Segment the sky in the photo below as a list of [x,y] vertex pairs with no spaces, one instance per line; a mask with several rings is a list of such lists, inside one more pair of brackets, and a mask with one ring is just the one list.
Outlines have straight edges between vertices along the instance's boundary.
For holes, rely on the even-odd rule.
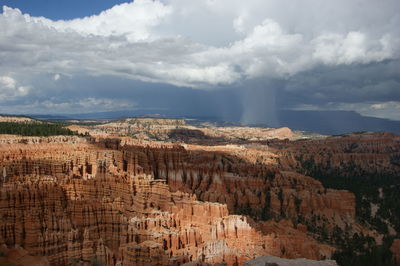
[[281,110],[338,110],[355,111],[362,115],[400,121],[400,0],[338,0],[334,1],[306,0],[299,1],[285,0],[178,0],[90,1],[0,0],[2,11],[0,15],[0,113],[49,114],[82,113],[129,110],[168,111],[184,115],[236,117],[241,121],[252,123],[263,122],[274,124],[279,119],[277,113]]

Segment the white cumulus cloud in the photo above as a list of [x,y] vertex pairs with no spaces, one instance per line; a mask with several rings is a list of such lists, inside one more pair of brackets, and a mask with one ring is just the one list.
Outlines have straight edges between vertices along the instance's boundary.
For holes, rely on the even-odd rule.
[[[349,20],[348,27],[337,27],[339,17],[322,17],[329,8],[343,5],[342,0],[337,3],[328,2],[326,7],[319,10],[310,9],[288,1],[279,4],[275,1],[259,1],[253,0],[248,2],[223,0],[217,1],[199,1],[194,3],[178,0],[162,1],[138,0],[133,2],[121,4],[94,16],[64,21],[54,21],[41,17],[32,17],[15,9],[4,7],[0,22],[5,30],[0,33],[0,44],[5,50],[5,60],[1,64],[0,68],[9,68],[34,67],[36,71],[70,74],[85,72],[89,75],[112,74],[148,81],[171,83],[175,85],[208,87],[223,84],[231,84],[244,79],[267,76],[283,77],[301,72],[322,64],[332,65],[345,64],[364,64],[398,57],[398,36],[386,17],[374,18],[378,23],[369,29],[364,26],[369,20],[361,14],[355,14],[356,20],[345,12],[335,9],[337,15]],[[315,22],[319,19],[326,24],[324,31],[313,25],[307,30],[304,20]],[[293,7],[298,8],[298,21],[283,16],[285,4],[289,15]],[[213,43],[214,35],[225,38],[225,42]],[[390,4],[395,5],[389,0],[385,7],[390,14]],[[374,7],[373,1],[365,1],[366,6]],[[311,6],[318,6],[317,2],[309,0]],[[393,14],[393,20],[398,20],[398,15]]]
[[30,87],[28,86],[23,86],[17,83],[17,82],[14,78],[7,76],[0,76],[0,101],[12,100],[18,97],[26,95],[29,91]]

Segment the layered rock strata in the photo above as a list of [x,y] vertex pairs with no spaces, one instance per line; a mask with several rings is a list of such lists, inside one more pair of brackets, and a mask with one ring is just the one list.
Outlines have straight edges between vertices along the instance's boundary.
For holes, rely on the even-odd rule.
[[283,171],[279,169],[278,165],[255,162],[242,157],[236,156],[234,152],[227,150],[223,152],[199,150],[197,146],[169,146],[121,146],[119,150],[123,152],[125,167],[129,172],[150,174],[159,179],[165,180],[173,191],[182,191],[195,194],[200,200],[227,204],[229,211],[233,213],[241,213],[264,219],[277,218],[275,219],[288,218],[292,219],[297,223],[306,223],[310,226],[324,228],[331,232],[337,226],[343,229],[348,225],[352,225],[356,233],[364,229],[359,226],[353,226],[355,222],[355,198],[353,194],[345,191],[325,189],[319,181],[291,171]]
[[280,141],[270,142],[270,146],[275,149],[278,156],[279,165],[287,169],[295,169],[300,170],[309,162],[316,165],[322,169],[336,169],[343,174],[347,173],[350,175],[368,173],[377,174],[396,174],[400,172],[400,135],[388,133],[362,133],[358,134],[351,134],[343,136],[339,136],[329,137],[323,140],[284,142]]
[[[282,225],[272,222],[269,230],[259,228],[251,219],[238,215],[229,215],[229,211],[239,200],[223,200],[216,197],[221,191],[221,167],[221,163],[211,163],[209,167],[199,163],[204,159],[199,154],[189,152],[181,146],[136,146],[122,145],[120,140],[107,140],[92,144],[83,139],[44,139],[28,138],[22,141],[4,141],[0,148],[0,215],[2,219],[0,226],[0,242],[9,248],[19,244],[31,256],[44,257],[51,265],[70,265],[78,263],[88,264],[97,262],[107,265],[156,265],[179,264],[192,261],[200,261],[212,264],[223,262],[233,265],[260,256],[268,254],[293,258],[300,257],[319,259],[330,256],[334,249],[329,246],[320,244],[309,236],[297,225],[291,225],[290,233],[281,231]],[[335,207],[334,192],[325,192],[320,184],[306,178],[303,185],[315,184],[308,193],[322,196],[315,199],[316,204],[301,208],[307,214],[309,208],[317,210],[317,206],[333,207],[333,215],[338,217],[353,216],[352,206]],[[247,180],[249,187],[247,194],[239,195],[246,204],[252,204],[261,199],[262,194],[254,198],[261,180],[253,176],[257,168],[240,166],[235,172],[249,174]],[[282,205],[289,206],[291,193],[298,193],[295,186],[291,188],[296,177],[282,171],[276,179],[277,184],[290,184],[290,191],[282,190],[282,201],[271,200],[271,211],[282,211]],[[227,187],[242,194],[241,183],[232,171],[226,171],[233,178],[226,179]],[[199,195],[200,199],[221,202],[226,204],[198,201],[191,191]],[[206,158],[215,154],[205,153]],[[283,210],[290,213],[289,207]],[[303,190],[300,183],[298,190]],[[184,183],[184,172],[187,176]]]

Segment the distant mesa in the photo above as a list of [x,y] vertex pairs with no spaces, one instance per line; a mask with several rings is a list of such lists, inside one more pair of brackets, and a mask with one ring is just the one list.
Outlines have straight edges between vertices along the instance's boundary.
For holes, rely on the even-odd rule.
[[181,119],[158,118],[150,117],[138,117],[136,118],[125,118],[115,121],[117,123],[126,123],[134,125],[138,127],[153,126],[182,126],[186,125],[186,124],[185,120]]
[[89,134],[95,136],[128,136],[137,139],[152,141],[159,141],[182,142],[196,144],[205,144],[209,145],[237,143],[237,144],[249,142],[264,141],[275,138],[280,139],[293,139],[301,137],[299,132],[294,132],[290,129],[286,127],[280,128],[248,127],[242,126],[220,126],[205,122],[196,122],[193,120],[177,119],[161,118],[149,118],[138,117],[134,118],[125,118],[105,123],[94,125],[80,126],[89,130]]

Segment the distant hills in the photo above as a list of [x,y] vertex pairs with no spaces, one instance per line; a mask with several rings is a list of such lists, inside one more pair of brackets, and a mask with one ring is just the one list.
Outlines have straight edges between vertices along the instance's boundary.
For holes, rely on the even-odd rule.
[[[390,132],[400,134],[400,121],[394,121],[386,119],[363,116],[353,111],[307,111],[281,110],[277,112],[278,123],[273,125],[267,123],[263,124],[257,124],[258,126],[275,127],[288,127],[295,130],[308,131],[322,134],[335,135],[353,132],[365,131],[380,132]],[[119,119],[129,117],[147,117],[162,118],[197,119],[203,121],[208,121],[223,125],[228,123],[229,125],[240,124],[240,117],[232,118],[231,121],[225,121],[222,117],[216,116],[213,117],[209,116],[205,117],[199,116],[186,116],[183,114],[177,114],[171,111],[164,111],[160,113],[160,110],[134,110],[130,111],[120,111],[102,112],[78,114],[48,115],[28,115],[34,118],[46,120],[61,121],[75,119],[81,120],[88,119]]]
[[400,133],[400,121],[394,121],[386,119],[362,116],[356,112],[352,111],[280,111],[279,116],[280,124],[296,130],[301,130],[314,132],[324,134],[334,135],[360,131],[385,132]]

